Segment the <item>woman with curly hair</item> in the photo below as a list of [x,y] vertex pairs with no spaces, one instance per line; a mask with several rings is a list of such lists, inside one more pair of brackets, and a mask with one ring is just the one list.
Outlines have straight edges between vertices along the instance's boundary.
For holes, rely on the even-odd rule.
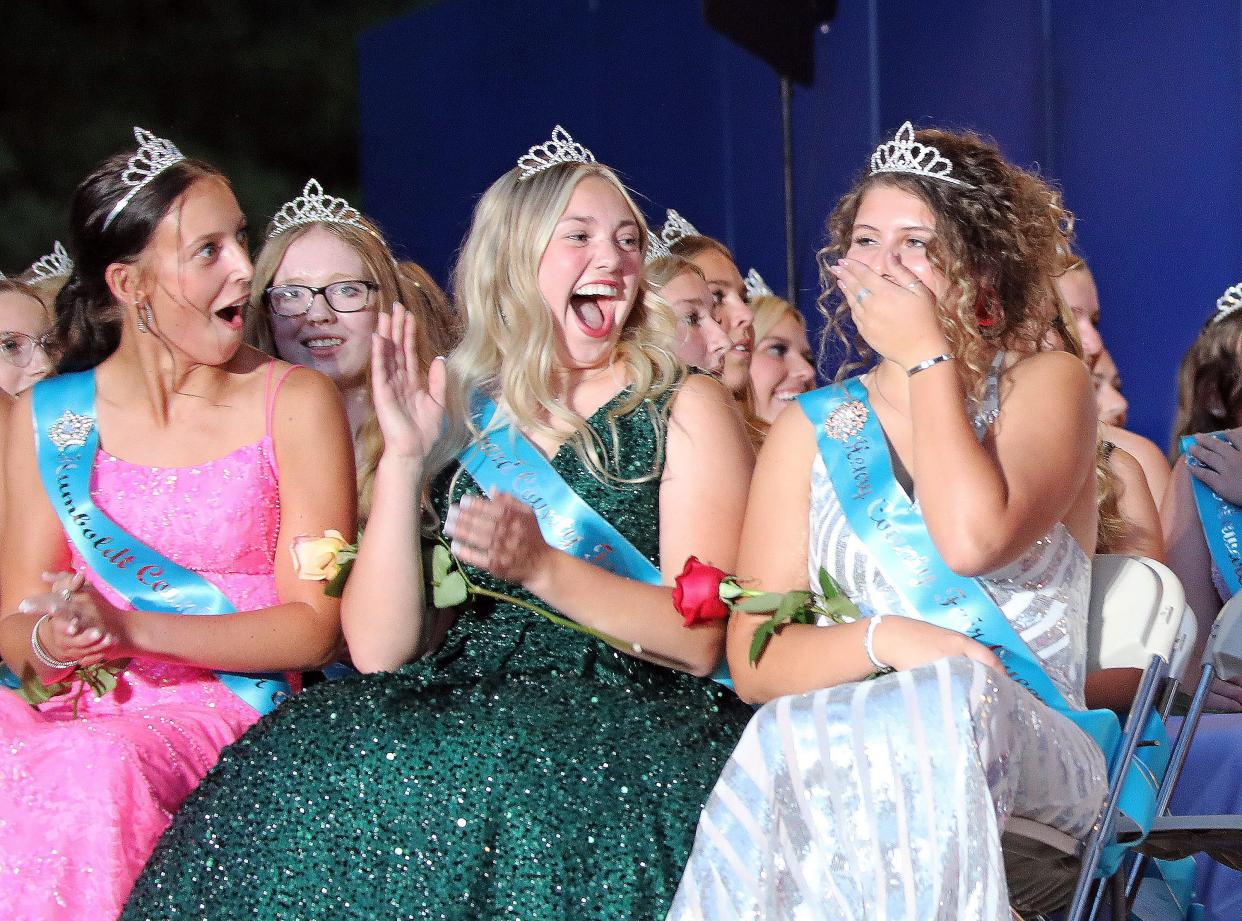
[[734,613],[726,649],[739,695],[763,708],[754,716],[701,817],[695,847],[669,918],[785,918],[998,919],[1010,916],[1000,837],[1009,816],[1023,816],[1084,837],[1098,814],[1106,789],[1105,756],[1074,718],[1082,711],[1091,555],[1096,541],[1095,413],[1088,371],[1073,355],[1042,349],[1054,273],[1066,245],[1059,196],[1040,179],[1006,162],[995,146],[973,135],[914,129],[907,123],[835,209],[829,221],[830,245],[819,254],[828,327],[852,352],[837,384],[799,397],[799,410],[779,415],[760,454],[744,523],[738,568],[767,591],[805,590],[834,578],[862,611],[859,620],[825,627],[792,623],[779,630],[752,665],[748,651],[765,615]]

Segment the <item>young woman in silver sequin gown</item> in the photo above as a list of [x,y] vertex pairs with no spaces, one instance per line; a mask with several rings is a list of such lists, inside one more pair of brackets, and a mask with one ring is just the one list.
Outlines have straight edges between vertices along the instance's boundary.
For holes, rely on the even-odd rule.
[[[1096,744],[1067,717],[1049,708],[1005,673],[992,649],[937,624],[905,599],[848,519],[815,442],[821,424],[797,406],[780,415],[758,461],[738,566],[767,590],[806,588],[824,567],[859,606],[865,618],[838,626],[786,625],[752,668],[747,657],[759,615],[736,615],[730,629],[728,653],[738,692],[762,707],[753,718],[706,806],[670,919],[1010,919],[1000,836],[1009,815],[1023,816],[1082,837],[1100,809],[1106,786],[1105,760]],[[912,497],[935,549],[954,572],[977,580],[1031,650],[1071,709],[1082,709],[1087,606],[1096,514],[1093,477],[1094,415],[1090,385],[1082,365],[1063,353],[1039,352],[1039,315],[1066,247],[1058,195],[1036,178],[1005,163],[996,148],[974,137],[922,130],[917,142],[937,147],[957,181],[912,170],[875,171],[862,178],[830,218],[831,245],[819,256],[827,291],[820,305],[841,300],[829,322],[838,333],[848,315],[858,333],[862,360],[877,359],[861,380],[903,489]],[[896,670],[870,681],[874,659]]]

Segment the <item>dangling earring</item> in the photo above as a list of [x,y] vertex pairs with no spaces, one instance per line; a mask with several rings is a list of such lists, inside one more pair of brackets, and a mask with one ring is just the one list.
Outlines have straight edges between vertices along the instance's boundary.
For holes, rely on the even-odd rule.
[[135,303],[135,309],[137,317],[137,328],[140,333],[145,333],[149,332],[149,328],[153,326],[154,322],[149,303],[144,303],[140,306]]
[[141,333],[147,333],[147,328],[144,319],[141,307],[136,303],[134,305],[137,321],[137,330]]

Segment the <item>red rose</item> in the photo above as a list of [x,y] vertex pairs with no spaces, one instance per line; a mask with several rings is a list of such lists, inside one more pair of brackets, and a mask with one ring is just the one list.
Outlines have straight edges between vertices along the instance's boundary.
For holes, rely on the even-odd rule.
[[729,576],[723,570],[703,563],[692,555],[687,561],[682,573],[676,577],[673,598],[674,607],[683,616],[684,626],[688,627],[728,618],[730,608],[719,596],[721,582]]

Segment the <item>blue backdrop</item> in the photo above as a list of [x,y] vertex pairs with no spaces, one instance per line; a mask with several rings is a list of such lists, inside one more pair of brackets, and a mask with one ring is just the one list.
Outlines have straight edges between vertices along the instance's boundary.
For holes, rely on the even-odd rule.
[[[1103,335],[1123,374],[1132,428],[1166,445],[1175,401],[1175,367],[1224,288],[1242,278],[1242,174],[1238,138],[1242,120],[1242,0],[1096,4],[1064,0],[845,0],[830,30],[816,37],[816,84],[794,94],[799,302],[815,325],[815,251],[822,244],[824,218],[876,145],[905,120],[975,129],[996,138],[1010,157],[1058,181],[1078,219],[1079,244],[1100,284]],[[614,0],[446,0],[365,33],[360,42],[362,164],[366,206],[403,250],[445,280],[477,196],[530,145],[544,140],[558,121],[605,162],[619,169],[658,224],[668,206],[735,249],[743,271],[753,265],[780,291],[785,282],[778,80],[768,67],[703,25],[699,0],[666,0],[644,4]]]

